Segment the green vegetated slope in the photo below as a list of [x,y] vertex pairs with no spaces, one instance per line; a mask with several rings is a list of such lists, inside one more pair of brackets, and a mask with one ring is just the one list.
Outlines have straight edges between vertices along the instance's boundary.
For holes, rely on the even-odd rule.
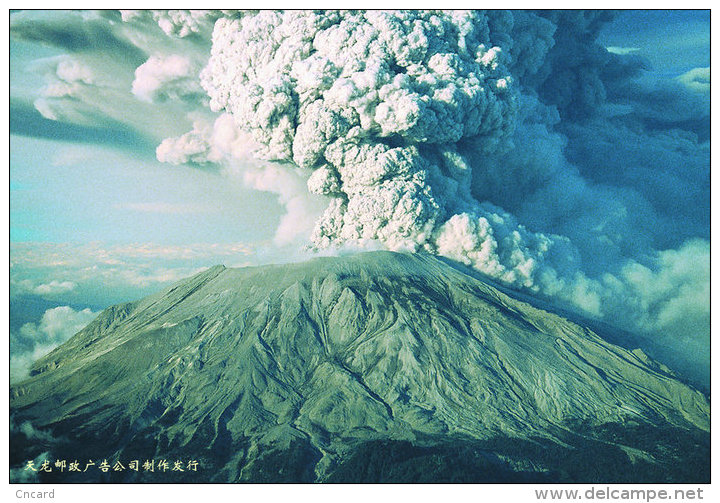
[[29,379],[11,388],[11,415],[16,426],[29,422],[43,437],[34,439],[20,428],[11,435],[11,464],[18,466],[46,451],[51,458],[98,459],[197,459],[198,472],[61,474],[42,474],[43,481],[266,482],[700,482],[709,480],[709,405],[706,396],[675,378],[669,370],[639,351],[614,346],[584,327],[518,300],[428,255],[370,252],[295,264],[236,269],[217,266],[140,301],[109,308],[76,336],[36,363]]

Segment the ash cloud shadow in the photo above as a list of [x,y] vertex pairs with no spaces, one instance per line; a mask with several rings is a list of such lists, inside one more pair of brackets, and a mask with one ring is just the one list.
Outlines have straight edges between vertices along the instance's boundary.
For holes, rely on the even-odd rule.
[[124,149],[130,149],[137,153],[144,154],[154,159],[157,141],[122,123],[106,118],[102,118],[103,125],[95,127],[51,120],[44,117],[29,103],[16,99],[10,99],[10,133],[27,137],[46,139],[62,142],[109,145]]

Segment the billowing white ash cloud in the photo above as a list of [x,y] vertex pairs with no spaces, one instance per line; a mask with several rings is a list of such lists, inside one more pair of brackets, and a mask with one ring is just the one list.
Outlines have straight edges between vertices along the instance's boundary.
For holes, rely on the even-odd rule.
[[508,68],[509,56],[500,44],[509,39],[513,21],[508,13],[456,12],[447,13],[405,12],[316,13],[267,11],[238,20],[219,19],[214,29],[212,56],[201,78],[214,110],[225,110],[261,145],[254,154],[262,159],[291,163],[312,171],[307,184],[310,191],[332,199],[314,228],[311,239],[318,248],[377,239],[390,249],[424,250],[458,258],[512,285],[534,287],[538,267],[557,240],[528,232],[509,215],[490,204],[479,204],[469,192],[472,167],[463,152],[486,155],[505,149],[517,123],[518,93]]
[[[164,141],[157,155],[170,162],[222,162],[243,173],[248,184],[277,193],[288,209],[284,229],[312,229],[309,238],[317,250],[352,244],[380,243],[391,250],[426,251],[458,260],[512,287],[530,290],[627,330],[656,338],[686,356],[686,366],[705,362],[709,338],[709,214],[708,69],[697,69],[671,81],[640,79],[648,64],[633,54],[612,53],[594,41],[609,15],[601,12],[420,12],[263,12],[215,21],[211,55],[200,79],[220,120],[197,123],[191,133]],[[244,158],[251,143],[254,157],[263,161],[248,172]]]
[[206,10],[120,10],[123,22],[135,22],[139,20],[146,20],[151,19],[158,24],[158,25],[166,35],[182,38],[194,35],[198,35],[211,29],[215,20],[224,13],[220,11]]

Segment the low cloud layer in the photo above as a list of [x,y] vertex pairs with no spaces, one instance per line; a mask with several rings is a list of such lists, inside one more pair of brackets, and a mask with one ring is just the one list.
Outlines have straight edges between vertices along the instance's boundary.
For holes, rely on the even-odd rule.
[[252,247],[242,243],[222,244],[207,243],[180,245],[136,244],[110,245],[95,243],[81,245],[70,243],[12,243],[10,253],[10,300],[29,296],[81,306],[106,307],[113,304],[137,299],[155,292],[212,265],[221,264],[231,267],[252,265],[258,245]]
[[38,323],[29,322],[24,324],[18,331],[10,333],[10,359],[11,381],[18,381],[28,376],[30,366],[39,358],[47,354],[74,335],[95,318],[98,313],[87,309],[78,311],[68,306],[61,306],[45,311]]
[[253,265],[254,248],[241,243],[227,244],[211,244],[166,245],[142,244],[106,245],[98,243],[85,244],[13,243],[10,252],[10,358],[11,380],[16,381],[26,377],[31,366],[36,360],[67,340],[95,318],[101,309],[110,305],[133,300],[152,294],[180,280],[206,269],[209,265],[222,264],[232,267]]

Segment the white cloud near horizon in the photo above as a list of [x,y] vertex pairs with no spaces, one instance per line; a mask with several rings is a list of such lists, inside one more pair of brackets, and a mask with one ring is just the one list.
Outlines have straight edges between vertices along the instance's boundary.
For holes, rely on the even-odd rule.
[[[112,304],[136,299],[152,293],[214,265],[223,264],[229,267],[239,267],[257,263],[256,246],[243,243],[203,243],[176,245],[146,243],[124,244],[91,243],[85,244],[60,243],[12,243],[10,254],[10,273],[11,299],[23,295],[34,295],[50,299],[62,299],[66,302],[81,305],[107,306]],[[63,278],[50,281],[46,278]]]
[[11,382],[27,377],[31,365],[38,359],[47,354],[78,332],[96,317],[98,313],[86,308],[78,311],[68,306],[60,306],[45,311],[38,323],[31,322],[25,323],[18,332],[10,335],[10,368]]

